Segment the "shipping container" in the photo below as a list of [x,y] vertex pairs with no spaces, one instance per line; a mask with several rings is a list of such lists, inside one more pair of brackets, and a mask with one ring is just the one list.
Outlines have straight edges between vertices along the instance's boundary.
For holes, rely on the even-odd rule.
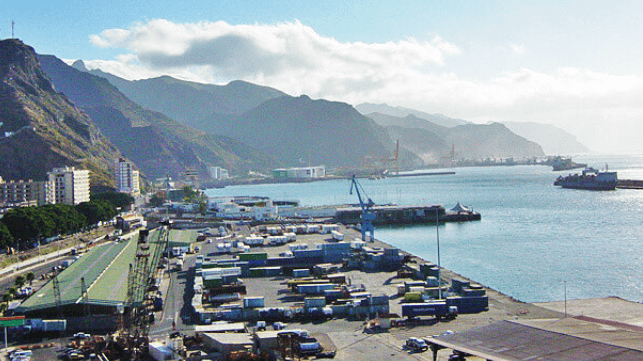
[[488,296],[480,296],[476,297],[447,297],[447,303],[451,306],[458,306],[458,313],[475,313],[482,312],[488,310]]
[[244,242],[249,246],[263,246],[264,242],[264,238],[263,237],[251,235],[246,237]]
[[425,289],[425,287],[423,286],[412,286],[410,287],[409,288],[409,293],[420,293],[420,294],[424,293]]
[[462,291],[462,296],[465,297],[473,297],[484,296],[486,293],[487,292],[483,289],[479,289],[463,288]]
[[466,280],[458,279],[454,278],[453,280],[452,278],[452,288],[455,293],[461,294],[463,288],[469,288],[470,284],[470,282]]
[[425,282],[423,281],[405,281],[404,283],[406,292],[409,292],[411,287],[419,287],[417,286],[425,287]]
[[293,272],[293,277],[296,278],[305,277],[309,277],[310,275],[310,269],[294,269]]
[[415,303],[402,305],[402,317],[406,317],[410,318],[422,316],[433,316],[440,317],[449,315],[452,311],[446,301],[435,301],[433,302]]
[[346,283],[346,278],[344,273],[337,273],[333,274],[329,274],[324,277],[329,280],[332,283],[336,284],[341,285]]
[[245,297],[243,300],[243,304],[244,308],[261,308],[265,307],[265,303],[263,295],[258,297]]
[[306,298],[304,301],[304,307],[307,308],[323,307],[326,305],[326,301],[325,297],[314,297],[312,298]]
[[336,241],[343,241],[344,239],[344,234],[338,231],[334,230],[332,232],[331,230],[332,238]]
[[426,279],[426,287],[438,287],[438,283],[439,283],[437,278],[432,276],[427,276]]
[[336,289],[329,289],[324,291],[324,297],[326,300],[326,304],[331,303],[345,296],[342,290],[340,289],[334,288]]
[[375,305],[373,306],[380,305],[389,305],[389,297],[386,295],[380,295],[376,296],[372,296],[371,299],[371,305]]
[[265,252],[246,252],[248,253],[239,254],[238,256],[240,261],[253,261],[264,260],[264,261],[268,258],[268,254]]
[[334,289],[336,286],[333,284],[327,283],[325,284],[308,284],[298,285],[297,288],[297,293],[304,294],[324,294],[325,290]]

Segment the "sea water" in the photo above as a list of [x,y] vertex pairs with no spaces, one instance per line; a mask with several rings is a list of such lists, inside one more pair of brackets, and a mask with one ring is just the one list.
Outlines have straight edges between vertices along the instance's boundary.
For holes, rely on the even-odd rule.
[[[589,191],[564,189],[551,185],[556,177],[577,171],[554,172],[547,166],[454,167],[455,175],[421,176],[359,181],[365,192],[376,204],[424,205],[441,204],[449,209],[459,202],[481,213],[482,221],[436,225],[376,227],[374,237],[433,262],[437,262],[437,242],[439,237],[441,266],[525,302],[539,302],[563,300],[566,287],[568,299],[618,296],[632,301],[643,302],[643,190]],[[357,194],[349,194],[350,180],[334,180],[318,182],[237,186],[208,190],[208,196],[247,195],[267,196],[273,199],[298,199],[302,205],[320,205],[358,203]],[[643,179],[643,155],[578,157],[573,160],[602,169],[608,164],[610,171],[617,171],[620,179]]]

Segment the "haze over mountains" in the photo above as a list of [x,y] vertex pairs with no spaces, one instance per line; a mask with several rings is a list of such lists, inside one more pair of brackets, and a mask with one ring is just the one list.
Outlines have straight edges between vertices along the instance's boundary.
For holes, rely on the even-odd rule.
[[[345,103],[301,96],[293,97],[275,89],[236,80],[224,86],[201,84],[165,77],[136,81],[130,81],[96,70],[88,71],[80,61],[72,67],[51,55],[37,56],[33,49],[16,40],[0,41],[2,91],[4,96],[0,100],[0,135],[7,131],[9,136],[0,138],[0,176],[8,179],[41,178],[54,166],[73,165],[86,167],[97,173],[94,177],[107,185],[110,181],[110,166],[116,157],[125,156],[133,161],[148,179],[163,177],[168,174],[180,178],[187,170],[196,170],[205,181],[209,177],[208,166],[221,166],[230,170],[233,175],[245,175],[249,170],[266,171],[282,166],[325,165],[330,168],[360,169],[394,156],[396,139],[400,141],[399,163],[401,168],[411,169],[435,164],[454,149],[457,157],[474,158],[497,157],[532,157],[546,154],[540,145],[517,134],[536,135],[541,127],[533,125],[531,130],[523,130],[517,125],[506,126],[496,123],[481,125],[439,115],[383,105],[363,104],[353,107]],[[568,143],[579,149],[583,146],[568,140],[574,138],[551,127],[546,130],[556,142]],[[38,156],[35,160],[24,149],[31,147]]]

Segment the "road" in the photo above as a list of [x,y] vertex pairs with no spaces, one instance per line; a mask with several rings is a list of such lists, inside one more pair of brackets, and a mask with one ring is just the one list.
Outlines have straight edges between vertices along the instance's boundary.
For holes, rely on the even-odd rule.
[[173,265],[170,270],[169,277],[165,274],[161,289],[164,293],[164,306],[163,310],[155,313],[156,322],[150,327],[150,336],[163,336],[175,331],[179,331],[183,333],[194,331],[194,324],[192,321],[193,311],[191,305],[191,301],[194,293],[193,288],[194,284],[195,260],[195,255],[186,255],[182,271],[175,270]]

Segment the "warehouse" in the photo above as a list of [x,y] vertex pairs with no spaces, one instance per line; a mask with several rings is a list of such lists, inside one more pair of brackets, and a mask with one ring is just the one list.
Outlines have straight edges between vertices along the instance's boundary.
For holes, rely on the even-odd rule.
[[603,360],[643,360],[643,329],[634,330],[631,326],[620,328],[611,323],[609,329],[599,322],[591,322],[570,318],[559,319],[504,321],[454,334],[447,334],[425,339],[433,352],[433,360],[437,360],[437,351],[445,348],[452,349],[456,353],[472,355],[488,360],[507,361],[534,359],[544,359],[564,361]]

